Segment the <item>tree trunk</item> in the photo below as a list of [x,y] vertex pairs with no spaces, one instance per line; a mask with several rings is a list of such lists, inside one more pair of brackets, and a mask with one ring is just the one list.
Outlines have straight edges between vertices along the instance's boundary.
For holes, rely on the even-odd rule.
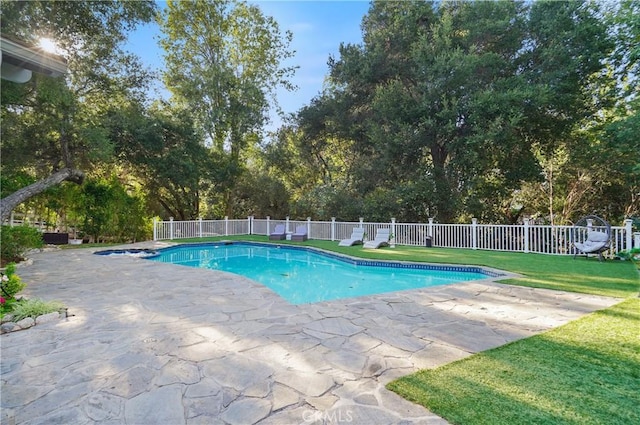
[[0,222],[2,222],[10,217],[11,212],[20,204],[32,197],[66,180],[79,184],[81,184],[85,176],[82,171],[69,168],[65,168],[56,172],[50,176],[44,179],[18,190],[0,201]]
[[435,142],[430,148],[431,157],[433,165],[433,176],[435,187],[435,197],[434,201],[437,217],[440,222],[447,223],[451,223],[455,215],[456,196],[452,189],[450,181],[446,171],[446,165],[448,154],[446,147],[442,146]]

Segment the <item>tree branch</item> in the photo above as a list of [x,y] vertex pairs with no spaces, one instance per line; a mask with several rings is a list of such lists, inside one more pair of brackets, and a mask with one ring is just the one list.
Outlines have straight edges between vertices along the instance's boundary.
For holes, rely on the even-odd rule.
[[56,172],[44,179],[18,190],[0,201],[0,223],[8,218],[15,207],[32,197],[64,181],[70,181],[79,184],[83,182],[85,176],[82,171],[70,168],[65,168]]

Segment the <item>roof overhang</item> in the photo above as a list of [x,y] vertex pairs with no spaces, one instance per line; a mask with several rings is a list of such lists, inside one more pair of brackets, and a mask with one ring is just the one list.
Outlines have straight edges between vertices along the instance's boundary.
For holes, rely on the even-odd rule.
[[33,72],[54,77],[63,76],[67,71],[67,63],[62,57],[43,51],[37,48],[29,47],[3,37],[0,38],[1,53],[0,58],[1,68],[1,78],[7,80],[22,83],[29,81]]

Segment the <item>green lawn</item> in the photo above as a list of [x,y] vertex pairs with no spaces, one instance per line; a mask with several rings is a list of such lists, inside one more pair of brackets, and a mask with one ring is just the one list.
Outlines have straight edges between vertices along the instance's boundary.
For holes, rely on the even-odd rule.
[[[632,262],[611,260],[600,262],[594,257],[589,258],[579,257],[574,259],[570,256],[560,256],[463,249],[453,249],[398,246],[394,249],[388,248],[373,250],[365,250],[361,246],[347,247],[339,247],[338,242],[314,240],[310,240],[302,243],[279,241],[278,243],[310,246],[358,257],[372,259],[386,259],[435,263],[478,265],[505,270],[522,275],[522,278],[504,280],[503,283],[525,286],[545,288],[623,298],[637,295],[640,290],[640,280],[637,269]],[[225,239],[267,242],[266,236],[251,236],[174,240],[174,242],[199,242]]]
[[392,382],[386,387],[412,401],[420,404],[454,424],[609,424],[640,424],[640,298],[631,298],[610,308],[596,312],[551,331],[487,351],[433,370],[424,370]]

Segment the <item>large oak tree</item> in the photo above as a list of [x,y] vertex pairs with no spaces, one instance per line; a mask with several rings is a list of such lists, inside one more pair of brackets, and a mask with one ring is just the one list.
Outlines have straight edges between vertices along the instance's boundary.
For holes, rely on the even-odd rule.
[[68,63],[69,72],[66,78],[54,79],[37,75],[28,83],[21,87],[9,82],[3,82],[2,99],[2,168],[3,180],[27,173],[35,182],[10,194],[3,194],[0,217],[4,220],[15,207],[29,198],[64,180],[81,182],[85,174],[83,170],[93,162],[103,159],[112,152],[112,144],[107,136],[108,132],[100,122],[107,109],[116,107],[129,96],[139,97],[143,95],[148,76],[134,56],[123,51],[121,46],[127,34],[137,23],[152,21],[156,6],[150,1],[125,2],[111,1],[2,1],[1,21],[2,35],[35,46],[42,37],[53,39]]
[[[353,150],[362,154],[362,160],[355,162],[349,174],[355,177],[351,190],[366,201],[368,196],[389,200],[390,214],[412,220],[434,217],[443,222],[474,217],[494,221],[515,221],[523,210],[515,198],[523,183],[544,179],[542,159],[573,142],[574,130],[606,105],[607,96],[594,96],[594,77],[598,75],[600,87],[607,78],[604,59],[611,53],[613,46],[597,5],[590,2],[373,2],[363,22],[363,45],[341,45],[340,57],[330,61],[333,92],[318,99],[299,114],[300,129],[324,128],[312,145],[319,146],[333,139],[325,137],[328,128],[334,138],[351,140]],[[314,114],[309,108],[319,111],[338,111],[339,115]],[[402,208],[410,202],[413,208]],[[554,176],[546,178],[552,184]]]

